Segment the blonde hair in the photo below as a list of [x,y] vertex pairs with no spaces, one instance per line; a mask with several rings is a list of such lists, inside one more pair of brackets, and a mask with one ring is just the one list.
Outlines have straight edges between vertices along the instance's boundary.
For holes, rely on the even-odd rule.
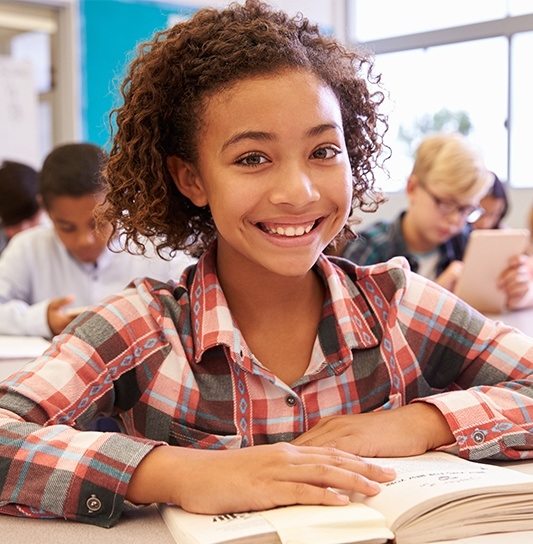
[[488,191],[493,180],[493,175],[486,167],[480,152],[466,137],[459,133],[439,133],[428,136],[424,139],[417,149],[412,174],[423,184],[433,188],[437,187],[449,193],[476,195],[481,194],[481,198]]

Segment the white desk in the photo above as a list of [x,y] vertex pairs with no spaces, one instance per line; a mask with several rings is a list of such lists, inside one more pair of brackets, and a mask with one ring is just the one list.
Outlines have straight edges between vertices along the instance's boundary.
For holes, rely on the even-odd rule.
[[93,544],[144,544],[148,543],[165,544],[177,544],[159,514],[154,505],[142,509],[124,514],[115,527],[106,529],[89,525],[57,519],[41,519],[19,518],[0,515],[1,544],[31,544],[38,543],[69,544],[85,542]]
[[515,327],[530,336],[533,336],[533,309],[527,309],[495,315],[489,315],[490,318],[496,320],[500,320],[509,325]]
[[20,370],[26,363],[30,361],[30,359],[14,359],[12,360],[0,359],[0,381],[7,379],[10,375]]
[[49,342],[40,337],[8,336],[4,336],[0,335],[0,381],[5,379],[22,368],[25,364],[38,356],[49,346]]

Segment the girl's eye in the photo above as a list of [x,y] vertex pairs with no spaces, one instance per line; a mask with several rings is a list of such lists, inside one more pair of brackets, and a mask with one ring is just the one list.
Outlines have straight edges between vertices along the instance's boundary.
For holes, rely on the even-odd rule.
[[315,150],[311,155],[312,158],[323,159],[321,160],[327,159],[331,159],[341,153],[341,151],[339,148],[332,146],[322,147]]
[[267,162],[267,159],[263,156],[257,153],[251,153],[237,160],[236,164],[247,166],[258,166]]

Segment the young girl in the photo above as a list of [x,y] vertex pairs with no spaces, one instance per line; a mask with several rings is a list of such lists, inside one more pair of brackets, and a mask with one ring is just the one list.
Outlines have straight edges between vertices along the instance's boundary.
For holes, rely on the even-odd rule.
[[480,204],[485,212],[471,225],[475,228],[482,229],[496,229],[505,228],[505,224],[504,219],[507,215],[509,211],[509,202],[504,185],[496,175],[492,172],[493,180],[493,184],[485,196],[481,199]]
[[[368,59],[347,50],[301,17],[290,18],[255,0],[219,11],[207,9],[154,38],[133,63],[123,87],[124,103],[117,113],[117,128],[107,173],[110,185],[101,220],[111,220],[135,247],[145,236],[164,237],[169,248],[204,252],[175,284],[144,280],[81,315],[40,359],[2,385],[0,401],[0,511],[13,515],[58,516],[110,527],[130,503],[173,502],[192,512],[215,513],[260,509],[295,503],[338,505],[346,500],[330,488],[344,488],[372,495],[395,474],[356,457],[415,455],[444,445],[471,459],[531,457],[533,340],[502,324],[489,321],[438,286],[411,273],[403,259],[365,268],[321,254],[373,186],[372,168],[380,149],[378,95],[372,95],[362,73]],[[95,416],[112,414],[119,416],[123,433],[86,432]]]

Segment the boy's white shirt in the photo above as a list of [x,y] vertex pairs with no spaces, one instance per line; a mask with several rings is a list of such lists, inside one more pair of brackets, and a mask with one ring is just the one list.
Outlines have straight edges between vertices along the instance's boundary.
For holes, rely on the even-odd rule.
[[71,294],[75,296],[72,306],[89,306],[107,295],[120,291],[135,277],[150,277],[160,280],[178,279],[185,267],[193,263],[194,259],[180,252],[170,261],[163,260],[153,251],[149,258],[124,252],[114,253],[106,249],[99,258],[96,266],[81,263],[71,256],[57,236],[52,226],[45,225],[26,230],[13,237],[0,257],[0,334],[26,335],[50,337],[52,334],[47,322],[47,308],[50,300]]
[[431,280],[435,280],[437,276],[437,268],[440,259],[440,255],[439,248],[433,250],[422,254],[418,253],[414,254],[418,265],[417,273]]

